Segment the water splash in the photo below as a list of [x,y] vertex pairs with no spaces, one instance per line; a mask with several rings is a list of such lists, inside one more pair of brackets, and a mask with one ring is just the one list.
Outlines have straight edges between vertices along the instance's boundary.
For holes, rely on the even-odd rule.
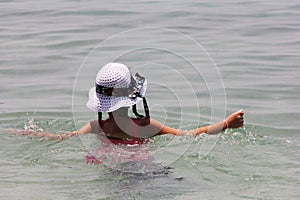
[[[30,117],[32,118],[28,118],[28,121],[25,121],[24,124],[24,130],[29,130],[39,132],[43,132],[43,129],[39,127],[35,121],[34,122],[34,117]],[[28,116],[28,113],[27,114]]]

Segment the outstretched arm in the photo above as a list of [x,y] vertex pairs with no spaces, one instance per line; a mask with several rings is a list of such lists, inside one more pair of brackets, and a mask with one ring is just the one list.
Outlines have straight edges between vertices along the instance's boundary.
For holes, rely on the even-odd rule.
[[233,113],[226,118],[226,120],[218,122],[218,123],[212,125],[201,127],[191,130],[185,130],[177,129],[162,125],[162,124],[152,119],[151,120],[151,124],[159,129],[161,131],[156,135],[170,134],[177,135],[175,136],[180,136],[189,134],[194,135],[199,135],[205,133],[212,135],[217,134],[223,131],[228,128],[238,128],[242,126],[243,126],[244,121],[243,117],[244,113],[243,110],[241,110],[234,113]]
[[49,132],[43,132],[31,130],[25,130],[11,129],[7,129],[6,131],[11,134],[22,135],[34,136],[38,137],[42,140],[61,140],[66,139],[69,137],[81,135],[93,132],[90,123],[87,124],[77,131],[73,131],[69,132],[68,131],[58,134],[53,133]]

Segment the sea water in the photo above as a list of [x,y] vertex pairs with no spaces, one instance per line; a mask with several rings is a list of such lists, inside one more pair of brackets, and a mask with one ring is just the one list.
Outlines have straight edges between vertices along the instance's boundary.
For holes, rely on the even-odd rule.
[[[300,108],[299,103],[300,5],[299,1],[240,1],[105,1],[80,1],[72,0],[38,1],[34,0],[24,1],[0,1],[0,83],[0,126],[1,130],[0,199],[300,199],[299,128]],[[148,79],[147,97],[152,117],[165,124],[176,128],[191,129],[219,121],[232,112],[245,109],[245,127],[234,130],[228,130],[216,136],[181,137],[161,136],[154,138],[146,147],[150,158],[130,163],[121,159],[120,163],[86,164],[86,157],[102,146],[92,134],[61,141],[40,141],[38,137],[9,134],[5,129],[27,129],[57,133],[75,130],[97,116],[86,107],[89,89],[93,87],[97,71],[108,62],[122,62]],[[140,155],[141,149],[135,147],[129,151]]]

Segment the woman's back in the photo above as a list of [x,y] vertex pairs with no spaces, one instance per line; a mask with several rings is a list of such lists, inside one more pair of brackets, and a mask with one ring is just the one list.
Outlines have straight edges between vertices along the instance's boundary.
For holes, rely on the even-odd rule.
[[150,118],[132,118],[124,116],[119,116],[115,117],[111,117],[105,120],[101,120],[101,129],[98,120],[93,120],[95,121],[90,122],[90,124],[92,128],[92,132],[96,134],[104,134],[107,138],[123,140],[138,139],[144,139],[149,138],[155,135],[159,132],[159,129],[154,129],[150,123]]

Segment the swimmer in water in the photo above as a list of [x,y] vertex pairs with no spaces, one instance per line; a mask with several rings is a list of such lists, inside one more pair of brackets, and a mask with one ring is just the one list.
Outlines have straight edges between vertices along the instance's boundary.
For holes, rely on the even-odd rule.
[[[115,144],[140,144],[149,140],[149,138],[161,135],[170,134],[177,136],[190,135],[198,135],[206,133],[212,135],[217,134],[228,128],[238,128],[243,126],[244,121],[243,117],[244,113],[243,110],[238,111],[231,114],[224,120],[214,124],[197,128],[192,130],[183,130],[169,127],[151,118],[145,96],[147,85],[147,80],[137,73],[133,76],[126,65],[118,63],[107,63],[98,73],[96,79],[95,87],[89,91],[89,99],[86,106],[98,113],[98,119],[88,123],[77,131],[69,132],[65,132],[61,134],[31,131],[32,130],[24,130],[19,133],[23,135],[32,135],[47,139],[48,140],[61,140],[69,137],[87,134],[91,133],[107,141],[109,141]],[[143,103],[145,115],[142,115],[137,112],[136,104],[142,100]],[[135,115],[134,119],[127,114],[130,107]],[[102,113],[108,113],[108,118],[103,120],[102,117]]]

